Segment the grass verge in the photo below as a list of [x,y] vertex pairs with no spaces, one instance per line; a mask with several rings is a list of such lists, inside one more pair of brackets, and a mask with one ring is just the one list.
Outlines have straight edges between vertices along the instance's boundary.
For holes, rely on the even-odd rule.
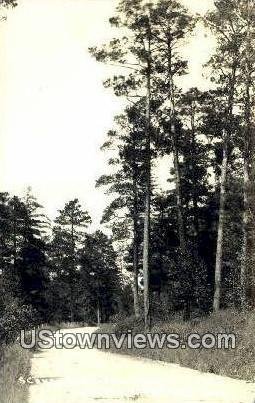
[[22,349],[20,345],[15,343],[10,345],[4,346],[0,346],[0,403],[26,403],[28,398],[28,384],[24,382],[20,382],[19,379],[27,379],[30,373],[31,364],[30,363],[31,355],[31,351]]
[[[215,335],[219,333],[234,333],[236,336],[236,349],[200,349],[196,350],[189,348],[170,349],[165,346],[162,348],[157,347],[153,349],[148,348],[142,349],[129,349],[125,343],[122,349],[116,349],[112,344],[110,352],[127,354],[177,364],[204,372],[208,372],[254,382],[255,378],[255,312],[245,313],[230,311],[223,311],[218,314],[214,314],[209,317],[183,322],[182,320],[174,318],[166,322],[156,322],[152,328],[150,333],[169,334],[179,334],[182,340],[187,340],[188,335],[192,333],[197,333],[202,336],[207,333],[211,333]],[[114,333],[118,335],[125,333],[129,330],[134,334],[143,333],[143,322],[132,318],[127,318],[121,322],[110,325],[104,325],[97,331],[101,333]]]

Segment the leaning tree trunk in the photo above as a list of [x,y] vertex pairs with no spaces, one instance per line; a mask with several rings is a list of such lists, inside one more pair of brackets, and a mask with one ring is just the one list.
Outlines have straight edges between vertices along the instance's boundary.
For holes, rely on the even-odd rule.
[[145,184],[145,203],[144,226],[143,253],[143,270],[144,292],[144,326],[147,331],[150,327],[150,292],[149,288],[150,268],[150,220],[151,196],[151,128],[151,33],[149,27],[148,38],[148,46],[147,69],[147,84],[146,107],[146,135],[145,166],[146,183]]
[[228,164],[228,160],[227,139],[226,132],[224,132],[223,139],[223,157],[221,171],[220,199],[219,214],[218,230],[217,241],[216,258],[215,269],[215,284],[213,304],[213,309],[216,313],[220,308],[221,285],[222,269],[222,260],[223,250],[224,230],[225,212],[226,192],[227,172]]

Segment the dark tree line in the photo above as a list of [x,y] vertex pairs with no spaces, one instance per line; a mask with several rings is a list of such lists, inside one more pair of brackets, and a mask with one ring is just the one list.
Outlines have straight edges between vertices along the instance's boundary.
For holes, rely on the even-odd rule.
[[42,207],[28,190],[26,197],[22,198],[4,193],[0,193],[0,258],[1,262],[0,283],[0,338],[4,340],[15,337],[19,329],[40,323],[57,322],[85,322],[95,323],[102,320],[106,320],[117,311],[121,301],[120,295],[122,287],[116,262],[116,256],[110,239],[100,231],[90,234],[86,230],[91,221],[88,213],[82,209],[77,199],[68,202],[60,212],[52,225],[43,212]]

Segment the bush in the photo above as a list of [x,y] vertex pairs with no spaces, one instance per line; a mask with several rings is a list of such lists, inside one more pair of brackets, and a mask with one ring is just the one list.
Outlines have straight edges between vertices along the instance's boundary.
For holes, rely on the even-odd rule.
[[0,320],[0,343],[10,343],[15,341],[21,329],[29,329],[35,326],[39,321],[38,315],[36,311],[30,306],[24,305],[20,305],[19,300],[16,299],[11,303],[6,306],[2,316]]
[[130,316],[132,317],[127,317],[123,320],[122,321],[120,320],[115,323],[115,325],[114,332],[119,335],[120,334],[127,333],[129,329],[130,330],[133,330],[134,333],[138,333],[142,331],[143,327],[143,319],[139,318],[139,319],[134,316]]
[[124,322],[128,316],[127,315],[126,313],[120,312],[118,313],[113,315],[109,318],[109,322],[115,324]]

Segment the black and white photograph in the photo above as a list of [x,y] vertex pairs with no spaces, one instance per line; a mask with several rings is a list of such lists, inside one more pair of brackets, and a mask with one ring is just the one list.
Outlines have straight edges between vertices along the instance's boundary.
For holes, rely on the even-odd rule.
[[0,0],[0,403],[123,403],[135,401],[139,403],[255,403],[255,0]]

